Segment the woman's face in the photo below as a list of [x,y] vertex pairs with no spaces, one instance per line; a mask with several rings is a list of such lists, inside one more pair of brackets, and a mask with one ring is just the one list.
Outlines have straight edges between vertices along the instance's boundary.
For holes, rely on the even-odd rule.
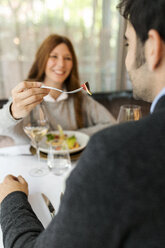
[[62,43],[61,43],[52,50],[50,54],[46,65],[45,74],[45,81],[44,79],[45,84],[49,85],[53,85],[57,87],[62,87],[62,85],[65,80],[69,75],[71,72],[73,65],[72,57],[71,53],[68,48],[66,44]]

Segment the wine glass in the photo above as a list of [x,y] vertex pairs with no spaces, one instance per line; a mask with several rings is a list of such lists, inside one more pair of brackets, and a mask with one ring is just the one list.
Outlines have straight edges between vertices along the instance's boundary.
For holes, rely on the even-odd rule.
[[[44,107],[42,104],[38,104],[30,113],[27,117],[24,118],[23,123],[23,127],[24,131],[34,144],[36,148],[37,157],[38,159],[38,163],[40,160],[40,154],[39,143],[44,135],[48,132],[49,126]],[[30,171],[30,175],[35,176],[42,176],[47,174],[48,172],[49,171],[45,168],[39,167],[41,168],[34,168],[34,169]]]
[[128,121],[134,121],[138,120],[142,117],[141,106],[137,105],[124,105],[120,106],[119,114],[118,115],[117,122],[120,123]]

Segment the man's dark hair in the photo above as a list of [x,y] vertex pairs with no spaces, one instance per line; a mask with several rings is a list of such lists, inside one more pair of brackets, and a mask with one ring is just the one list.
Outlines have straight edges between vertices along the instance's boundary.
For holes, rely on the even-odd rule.
[[119,10],[121,15],[126,19],[130,21],[130,22],[133,26],[135,30],[137,35],[143,44],[148,38],[148,33],[150,29],[154,29],[157,30],[162,39],[165,41],[165,0],[120,0],[120,1],[117,7]]

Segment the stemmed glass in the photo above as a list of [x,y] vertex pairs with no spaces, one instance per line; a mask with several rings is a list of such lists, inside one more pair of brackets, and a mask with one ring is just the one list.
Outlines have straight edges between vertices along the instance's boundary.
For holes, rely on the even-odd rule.
[[[23,127],[24,131],[34,144],[36,148],[37,157],[38,159],[38,163],[40,160],[40,154],[39,143],[44,135],[48,132],[49,126],[44,107],[42,104],[38,104],[30,113],[26,118],[25,116],[23,123]],[[30,171],[30,175],[33,176],[42,176],[47,174],[48,172],[49,171],[45,168],[41,167],[39,168],[35,168]]]
[[134,121],[139,120],[142,116],[141,110],[141,106],[137,105],[122,105],[120,108],[117,120],[118,123],[120,123],[128,121]]

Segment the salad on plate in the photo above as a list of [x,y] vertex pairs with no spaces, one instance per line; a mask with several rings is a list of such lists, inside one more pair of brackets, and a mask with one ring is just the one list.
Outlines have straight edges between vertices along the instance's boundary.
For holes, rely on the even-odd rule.
[[47,139],[46,138],[46,143],[49,144],[51,143],[52,146],[56,146],[61,145],[63,141],[65,141],[67,145],[69,150],[75,149],[80,147],[80,145],[77,140],[76,136],[74,135],[69,136],[68,134],[64,133],[62,128],[59,124],[58,127],[59,134],[55,133],[49,133],[46,135]]

